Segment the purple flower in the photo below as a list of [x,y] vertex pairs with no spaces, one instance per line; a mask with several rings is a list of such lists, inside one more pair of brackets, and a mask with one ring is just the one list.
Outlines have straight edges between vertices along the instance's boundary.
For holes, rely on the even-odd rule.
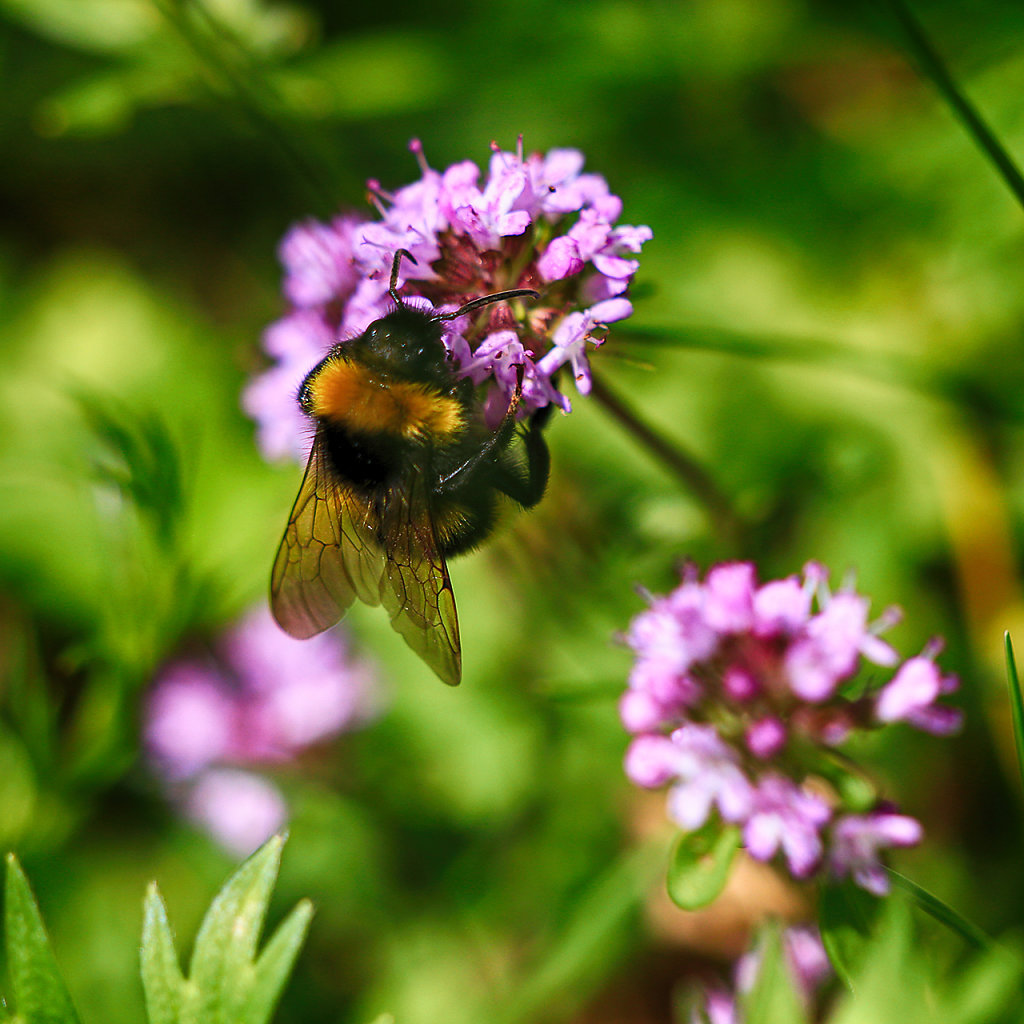
[[819,866],[823,850],[820,831],[830,818],[830,809],[822,799],[798,787],[788,779],[778,774],[766,773],[754,789],[753,808],[743,827],[743,837],[749,853],[758,860],[768,861],[781,849],[795,878],[806,878]]
[[356,224],[355,218],[337,218],[328,225],[309,220],[293,226],[284,237],[279,248],[279,258],[285,269],[284,294],[297,307],[322,306],[353,290],[358,277],[353,264],[351,233]]
[[[805,1009],[809,1014],[813,1012],[821,990],[832,975],[833,971],[817,927],[809,925],[795,925],[785,929],[782,935],[782,950],[794,989]],[[762,945],[758,944],[743,955],[737,962],[734,974],[736,991],[742,994],[750,993],[754,988],[762,968],[764,958]]]
[[[293,640],[276,627],[267,609],[259,607],[226,632],[208,656],[181,659],[168,665],[156,678],[145,709],[144,737],[150,756],[172,792],[178,796],[190,817],[204,824],[232,850],[248,852],[281,826],[285,816],[283,799],[269,782],[249,772],[226,770],[226,766],[268,764],[290,759],[311,745],[358,726],[374,713],[379,701],[370,667],[348,654],[337,630],[306,641]],[[222,826],[213,826],[219,808],[230,808],[232,786],[239,794],[237,813],[226,813]]]
[[746,730],[745,739],[747,747],[754,756],[762,760],[770,759],[781,751],[787,741],[787,730],[782,720],[774,716],[769,716],[750,723]]
[[838,877],[851,876],[859,886],[879,896],[885,895],[889,889],[889,881],[879,854],[887,848],[913,846],[920,842],[923,832],[921,824],[911,817],[887,811],[876,811],[865,815],[848,815],[837,820],[833,826],[829,863],[832,873]]
[[875,705],[875,716],[882,723],[905,721],[924,731],[939,735],[948,735],[958,730],[962,723],[962,713],[957,709],[935,704],[939,698],[955,691],[959,685],[956,676],[941,674],[931,657],[926,654],[908,660],[901,667],[895,676],[879,693]]
[[362,724],[376,708],[372,674],[366,664],[349,658],[336,633],[324,633],[305,641],[294,640],[275,625],[268,611],[261,606],[225,635],[221,647],[241,686],[239,705],[243,726],[232,751],[233,759],[241,762],[285,758],[319,741]]
[[731,993],[718,988],[711,988],[705,994],[705,1000],[702,1006],[693,1008],[690,1015],[689,1024],[740,1024],[735,998]]
[[[283,292],[293,308],[265,335],[264,346],[275,364],[248,386],[242,404],[258,424],[259,445],[268,459],[309,450],[294,397],[302,376],[334,344],[354,336],[393,307],[387,288],[396,251],[406,248],[416,260],[401,263],[399,286],[407,302],[422,296],[430,308],[451,311],[473,298],[507,289],[528,288],[540,292],[536,301],[497,305],[486,314],[443,323],[443,340],[460,372],[483,390],[489,424],[498,423],[520,385],[519,417],[551,404],[568,413],[572,405],[559,386],[567,368],[581,394],[590,391],[589,348],[599,346],[604,326],[630,316],[633,307],[624,294],[638,265],[636,255],[651,236],[650,228],[615,225],[623,205],[599,175],[582,173],[583,155],[567,148],[524,157],[521,142],[514,153],[494,149],[484,181],[476,164],[465,161],[438,173],[427,165],[418,141],[410,145],[421,166],[421,180],[390,193],[371,181],[370,185],[381,218],[338,217],[326,224],[308,220],[293,227],[281,242],[280,255],[285,271]],[[280,344],[281,324],[288,344]]]
[[868,600],[853,593],[841,592],[832,597],[821,612],[809,620],[801,634],[787,652],[786,666],[794,693],[808,701],[821,701],[831,696],[839,683],[853,675],[861,656],[880,665],[891,666],[899,661],[896,652],[871,632],[867,622]]
[[176,780],[191,777],[208,765],[223,758],[231,747],[236,729],[236,707],[227,683],[213,665],[196,662],[179,662],[168,667],[157,680],[150,697],[144,731],[146,745],[169,779]]
[[227,850],[240,857],[245,857],[283,827],[287,819],[287,806],[277,787],[260,775],[236,769],[210,769],[201,774],[184,799],[184,810],[189,818],[205,828]]
[[731,822],[742,821],[749,812],[751,803],[750,785],[738,766],[736,756],[710,726],[685,725],[668,737],[639,737],[627,752],[626,773],[639,785],[656,786],[673,779],[668,799],[669,815],[684,828],[693,830],[704,824],[713,807],[717,807],[723,819]]
[[[782,935],[782,946],[785,963],[791,977],[795,991],[808,1014],[813,1015],[823,988],[833,973],[817,927],[807,925],[796,925],[786,928]],[[744,996],[754,989],[764,961],[763,945],[758,943],[739,958],[734,969],[734,992],[716,986],[705,990],[703,1004],[691,1010],[690,1024],[742,1024],[736,995]]]
[[[837,784],[827,803],[810,779],[834,778],[835,761],[820,766],[821,748],[836,747],[856,731],[903,720],[930,733],[947,734],[960,724],[959,712],[936,702],[956,687],[956,677],[941,674],[935,663],[940,645],[931,642],[920,656],[905,661],[879,636],[898,619],[896,608],[871,621],[868,600],[848,585],[831,594],[823,566],[809,562],[800,578],[793,576],[759,585],[751,563],[727,563],[713,567],[702,581],[692,566],[684,568],[680,585],[668,596],[646,596],[649,606],[634,618],[623,639],[636,656],[620,706],[621,721],[634,738],[626,757],[626,773],[635,784],[647,787],[669,786],[668,815],[686,829],[698,828],[715,809],[723,820],[739,824],[750,855],[768,861],[780,854],[796,878],[807,878],[832,861],[832,846],[841,840],[849,847],[851,824],[832,830],[830,821],[847,821],[855,808],[843,802],[849,789]],[[864,870],[851,872],[863,884],[875,884],[870,857]],[[895,670],[888,680],[876,667]]]

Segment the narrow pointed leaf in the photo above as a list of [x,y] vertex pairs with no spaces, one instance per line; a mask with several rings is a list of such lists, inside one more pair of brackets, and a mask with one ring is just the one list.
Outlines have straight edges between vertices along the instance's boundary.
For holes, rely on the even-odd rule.
[[1007,675],[1010,694],[1011,715],[1018,763],[1018,768],[1022,781],[1024,781],[1024,704],[1010,635],[1008,631],[1004,635]]
[[732,861],[739,846],[740,836],[738,829],[713,820],[698,830],[682,834],[672,849],[667,876],[668,893],[673,902],[682,909],[695,910],[707,905],[720,894],[727,880]]
[[239,1024],[266,1024],[270,1017],[283,990],[306,935],[313,912],[313,905],[304,899],[296,906],[288,917],[278,928],[259,956],[255,968],[255,976],[252,988],[236,1019]]
[[26,1024],[78,1024],[78,1017],[58,970],[38,907],[25,876],[12,853],[7,858],[5,901],[5,938],[9,972],[18,1019]]
[[900,873],[889,869],[887,873],[894,884],[908,893],[919,907],[969,944],[979,949],[993,948],[994,941],[979,928],[938,897]]
[[249,973],[280,862],[283,839],[276,835],[246,861],[218,894],[204,918],[197,937],[191,960],[189,978],[201,994],[201,1004],[204,1010],[213,1013],[237,997],[242,985],[250,981]]
[[168,921],[164,904],[154,882],[149,888],[145,899],[143,932],[141,950],[141,971],[149,1024],[179,1024],[182,1005],[184,980],[174,946],[173,936]]

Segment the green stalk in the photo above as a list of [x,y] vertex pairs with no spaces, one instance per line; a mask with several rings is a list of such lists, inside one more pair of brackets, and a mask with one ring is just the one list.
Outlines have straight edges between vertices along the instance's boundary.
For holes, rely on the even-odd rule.
[[957,85],[947,67],[928,37],[920,23],[902,0],[888,0],[903,32],[907,46],[925,76],[931,81],[953,110],[973,140],[993,164],[1020,204],[1024,207],[1024,177],[1017,165],[965,94]]
[[595,374],[592,380],[592,396],[612,418],[678,478],[684,485],[708,510],[714,526],[729,546],[735,549],[742,534],[742,523],[727,497],[700,463],[674,441],[670,441],[648,424],[620,397],[610,390],[606,383]]

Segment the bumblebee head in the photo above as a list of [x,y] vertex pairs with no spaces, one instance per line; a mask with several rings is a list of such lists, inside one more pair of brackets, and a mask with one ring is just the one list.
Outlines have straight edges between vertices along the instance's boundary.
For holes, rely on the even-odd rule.
[[358,351],[358,358],[400,378],[435,382],[439,384],[448,383],[451,373],[447,352],[442,340],[440,322],[437,317],[414,307],[400,305],[383,317],[371,323],[363,334],[353,343]]

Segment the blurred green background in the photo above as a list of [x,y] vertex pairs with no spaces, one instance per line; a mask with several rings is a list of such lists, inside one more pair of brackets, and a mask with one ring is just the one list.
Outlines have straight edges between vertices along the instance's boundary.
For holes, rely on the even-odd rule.
[[[365,205],[367,177],[394,188],[419,176],[407,141],[418,136],[433,167],[489,158],[489,143],[579,147],[625,202],[623,222],[653,227],[636,280],[636,316],[604,345],[594,365],[619,396],[705,468],[736,514],[735,532],[590,399],[550,425],[551,490],[538,510],[452,570],[462,616],[466,670],[462,688],[447,691],[373,612],[357,607],[348,620],[357,642],[377,660],[391,698],[382,718],[278,773],[295,810],[278,897],[282,908],[308,894],[318,913],[278,1020],[365,1022],[388,1010],[403,1024],[544,1020],[669,1021],[674,987],[694,968],[736,951],[741,926],[667,910],[660,897],[663,803],[631,790],[620,771],[626,740],[615,711],[630,659],[612,640],[643,604],[634,587],[670,588],[680,559],[753,558],[766,579],[816,559],[907,616],[892,636],[906,655],[940,632],[950,641],[942,663],[962,676],[968,728],[947,742],[899,731],[863,751],[891,795],[924,822],[929,840],[900,864],[995,933],[1020,921],[1019,804],[1000,663],[1002,631],[1024,625],[1018,566],[1024,511],[1023,211],[908,56],[887,5],[754,0],[556,2],[347,5],[236,0],[0,0],[0,846],[20,851],[83,1018],[117,1024],[142,1018],[136,959],[144,883],[158,877],[180,937],[186,940],[233,860],[174,813],[139,753],[140,698],[161,663],[197,638],[212,636],[260,597],[301,470],[262,462],[238,395],[261,366],[260,332],[283,311],[275,246],[292,221]],[[1009,150],[1024,151],[1024,9],[962,0],[915,7],[942,54]],[[773,902],[799,904],[755,873],[732,899],[740,919]]]

